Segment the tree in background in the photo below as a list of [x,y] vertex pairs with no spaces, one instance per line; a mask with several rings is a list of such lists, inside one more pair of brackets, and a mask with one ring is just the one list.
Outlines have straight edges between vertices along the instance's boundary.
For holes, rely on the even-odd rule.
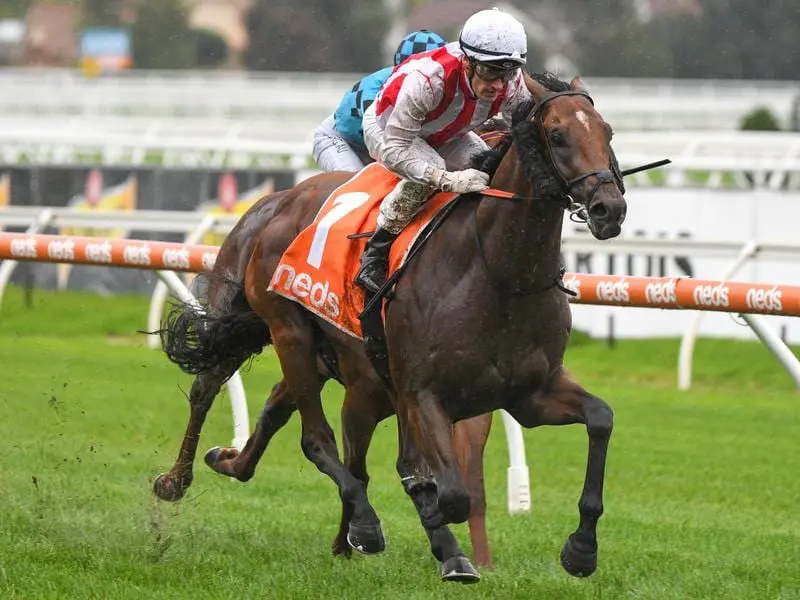
[[194,30],[196,45],[196,52],[195,63],[198,68],[212,68],[224,64],[228,58],[229,51],[227,41],[221,36],[213,31],[202,29]]
[[379,2],[372,0],[316,0],[292,1],[256,0],[246,16],[246,23],[250,44],[244,55],[244,63],[248,69],[286,71],[335,71],[366,72],[381,68],[381,42],[387,27],[387,21]]
[[671,53],[674,77],[699,78],[726,78],[800,80],[800,61],[798,57],[798,32],[800,28],[800,10],[796,1],[780,0],[759,3],[748,0],[703,0],[699,17],[687,15],[673,15],[652,23],[653,36]]
[[227,42],[215,33],[203,30],[193,30],[188,23],[189,11],[187,2],[180,0],[83,0],[85,24],[91,26],[126,27],[130,29],[135,68],[156,69],[209,68],[223,63],[228,57]]

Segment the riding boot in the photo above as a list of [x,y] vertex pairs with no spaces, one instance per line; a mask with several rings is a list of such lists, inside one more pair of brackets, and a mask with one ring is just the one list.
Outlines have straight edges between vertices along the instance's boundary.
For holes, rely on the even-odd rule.
[[387,279],[390,247],[398,236],[378,226],[367,243],[361,259],[361,267],[356,276],[355,283],[371,293],[377,293]]

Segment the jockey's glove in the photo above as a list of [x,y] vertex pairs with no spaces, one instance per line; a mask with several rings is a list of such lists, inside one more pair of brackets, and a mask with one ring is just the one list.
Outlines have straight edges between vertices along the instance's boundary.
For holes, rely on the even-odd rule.
[[481,191],[489,187],[489,175],[477,169],[469,169],[458,171],[447,171],[439,169],[434,169],[431,181],[436,187],[446,192],[465,193]]

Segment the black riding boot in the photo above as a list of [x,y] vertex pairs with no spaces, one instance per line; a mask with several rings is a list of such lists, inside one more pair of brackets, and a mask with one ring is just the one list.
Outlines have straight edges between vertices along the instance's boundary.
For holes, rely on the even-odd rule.
[[355,283],[371,293],[377,293],[387,278],[390,247],[397,236],[378,226],[367,243],[361,259],[361,267],[355,278]]

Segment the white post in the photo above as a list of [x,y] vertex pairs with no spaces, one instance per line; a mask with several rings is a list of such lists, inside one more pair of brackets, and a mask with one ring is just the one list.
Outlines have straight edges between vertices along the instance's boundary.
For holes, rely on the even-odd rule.
[[[700,322],[704,314],[704,311],[696,311],[692,321],[682,337],[679,351],[678,366],[678,389],[684,391],[691,389],[694,346],[698,335]],[[743,246],[737,258],[723,274],[720,280],[725,281],[734,275],[744,263],[759,251],[759,243],[753,239]]]
[[[227,385],[232,408],[234,433],[233,444],[237,449],[242,449],[249,436],[249,418],[244,388],[240,373],[238,369],[228,381]],[[198,309],[203,309],[180,278],[172,271],[157,270],[156,274],[184,303],[189,304]]]
[[790,349],[773,329],[769,327],[761,315],[751,314],[739,314],[747,323],[760,339],[775,356],[784,367],[795,382],[795,386],[800,390],[800,360],[794,355]]
[[507,486],[508,508],[510,515],[529,512],[531,507],[529,472],[526,462],[523,436],[520,424],[505,410],[500,411],[505,429],[509,456],[509,465],[507,473]]
[[[18,261],[6,259],[0,265],[0,305],[2,305],[2,299],[6,288],[12,274],[18,263]],[[27,234],[34,234],[39,232],[49,224],[53,216],[53,210],[48,208],[41,211],[35,220],[26,231]]]

